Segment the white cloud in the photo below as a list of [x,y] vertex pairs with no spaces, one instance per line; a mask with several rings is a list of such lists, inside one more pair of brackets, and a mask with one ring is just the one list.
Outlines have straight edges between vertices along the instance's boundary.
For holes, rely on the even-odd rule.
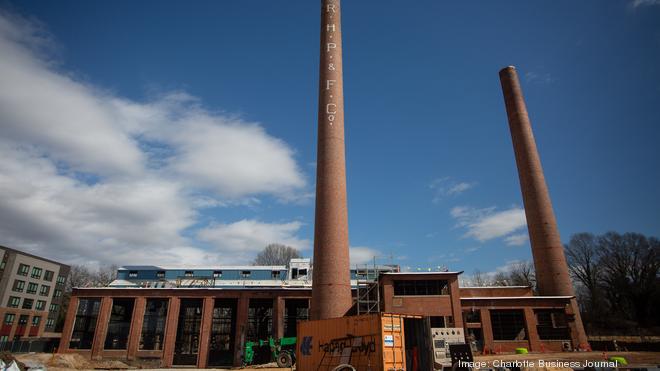
[[525,214],[524,209],[517,207],[502,211],[495,211],[494,207],[479,209],[463,206],[458,206],[451,209],[450,215],[457,220],[457,226],[467,229],[465,236],[474,238],[480,241],[485,241],[497,238],[508,236],[526,226]]
[[528,83],[532,83],[549,84],[554,82],[555,80],[553,76],[549,73],[529,71],[530,72],[525,73],[525,81]]
[[527,243],[529,239],[528,234],[526,233],[521,233],[519,234],[515,234],[507,236],[504,240],[507,245],[512,246],[521,246]]
[[476,182],[461,182],[454,180],[450,177],[444,177],[433,180],[429,186],[434,192],[433,203],[437,203],[445,198],[459,195],[472,188],[476,186]]
[[[306,180],[296,161],[294,150],[281,140],[268,134],[260,124],[204,109],[200,101],[182,92],[170,92],[145,102],[131,100],[84,82],[64,70],[46,53],[54,43],[40,25],[0,12],[0,183],[0,230],[2,243],[71,263],[208,263],[221,259],[205,251],[188,230],[199,223],[199,209],[240,205],[251,206],[260,204],[259,195],[272,195],[281,200],[294,200],[308,195]],[[299,230],[296,222],[279,224],[291,244],[303,241],[288,235]],[[263,228],[253,231],[260,234],[268,230]],[[250,246],[250,252],[262,246]]]
[[256,220],[245,219],[237,222],[226,224],[215,224],[202,229],[197,234],[198,238],[211,244],[215,252],[223,256],[230,255],[232,263],[247,262],[267,245],[273,243],[278,243],[293,247],[299,250],[307,250],[311,244],[309,240],[301,239],[296,236],[303,224],[297,221],[284,223],[267,223]]
[[633,0],[632,2],[632,6],[633,8],[637,8],[643,6],[647,6],[660,5],[660,0]]
[[373,248],[356,246],[357,247],[350,247],[349,251],[350,261],[351,265],[360,264],[368,264],[373,263],[374,257],[382,256],[381,252]]
[[475,270],[472,274],[464,274],[459,277],[459,284],[461,287],[484,286],[491,286],[496,285],[495,278],[499,273],[508,273],[521,264],[527,264],[529,261],[519,260],[511,260],[493,270],[494,271],[483,272],[479,270]]
[[167,249],[186,246],[188,242],[177,233],[193,223],[195,213],[181,194],[179,184],[146,177],[134,180],[114,180],[93,184],[88,184],[58,173],[56,166],[46,158],[36,156],[32,151],[8,145],[0,140],[0,156],[4,159],[0,163],[0,233],[3,237],[3,244],[23,248],[64,261],[80,263],[95,262],[125,263],[130,256],[131,261],[149,261],[153,259],[163,262],[174,262],[191,258]]

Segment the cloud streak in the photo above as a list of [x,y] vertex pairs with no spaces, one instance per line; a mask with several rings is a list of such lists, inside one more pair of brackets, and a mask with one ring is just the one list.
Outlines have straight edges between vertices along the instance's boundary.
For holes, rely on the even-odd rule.
[[429,186],[434,192],[433,203],[438,203],[446,198],[457,196],[475,187],[477,182],[471,182],[457,181],[449,177],[444,177],[433,180]]
[[466,229],[464,237],[470,237],[482,242],[498,238],[505,237],[505,243],[512,245],[517,245],[521,244],[522,234],[513,234],[526,226],[526,222],[524,209],[517,207],[501,211],[496,211],[495,207],[485,208],[480,209],[464,206],[458,206],[451,209],[450,214],[457,222],[457,227]]

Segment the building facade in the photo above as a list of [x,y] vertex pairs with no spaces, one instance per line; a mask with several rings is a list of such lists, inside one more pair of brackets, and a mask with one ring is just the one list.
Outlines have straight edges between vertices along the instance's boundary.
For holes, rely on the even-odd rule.
[[[309,303],[311,296],[311,267],[307,259],[294,260],[287,266],[216,267],[193,269],[144,266],[120,268],[117,281],[105,288],[86,288],[74,289],[60,345],[59,352],[75,352],[92,358],[155,359],[163,367],[190,365],[201,367],[241,365],[245,341],[263,340],[269,337],[296,336],[296,322],[309,319]],[[546,297],[534,296],[530,287],[494,287],[460,288],[458,282],[459,272],[434,272],[412,273],[400,272],[393,266],[376,267],[377,277],[371,284],[378,286],[381,311],[429,316],[432,327],[462,327],[476,352],[511,352],[517,347],[526,347],[532,351],[559,350],[580,346],[571,319],[570,297]],[[359,269],[351,269],[351,281],[355,288],[369,274]]]
[[4,246],[0,246],[0,310],[0,318],[2,322],[0,329],[0,342],[23,340],[30,338],[55,337],[55,326],[61,310],[66,281],[69,274],[70,267],[66,265]]

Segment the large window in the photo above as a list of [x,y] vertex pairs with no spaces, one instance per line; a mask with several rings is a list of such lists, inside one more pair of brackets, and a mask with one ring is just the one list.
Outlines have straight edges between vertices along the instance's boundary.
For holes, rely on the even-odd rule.
[[127,347],[128,337],[131,323],[134,304],[134,298],[115,298],[113,301],[105,343],[104,349],[126,349]]
[[41,311],[45,310],[46,305],[46,301],[42,300],[37,300],[35,310]]
[[449,295],[448,286],[448,281],[444,280],[394,280],[394,295],[400,296],[437,295]]
[[27,325],[29,317],[29,315],[20,315],[19,318],[18,322],[18,326],[23,326]]
[[62,285],[65,283],[66,279],[66,277],[62,275],[58,275],[56,283]]
[[26,292],[29,294],[36,294],[38,288],[38,284],[31,282],[29,284],[28,282],[28,287]]
[[237,299],[216,299],[214,304],[210,343],[209,344],[209,365],[215,366],[222,365],[231,365],[233,360],[234,351],[235,335],[236,309]]
[[20,297],[18,297],[10,296],[8,300],[8,304],[7,306],[11,308],[18,308],[20,303]]
[[295,337],[297,330],[297,321],[307,320],[309,317],[309,299],[285,299],[284,325],[283,331],[285,337]]
[[273,299],[249,299],[247,334],[247,340],[253,341],[267,339],[272,333],[272,325],[273,303]]
[[76,317],[69,347],[72,349],[91,349],[95,331],[97,319],[100,307],[101,300],[97,298],[93,298],[91,299],[79,299],[78,309],[77,307]]
[[23,264],[19,264],[18,270],[17,273],[18,275],[27,276],[29,271],[29,265]]
[[35,278],[40,279],[42,275],[43,270],[42,268],[34,267],[33,267],[31,275],[32,278]]
[[523,310],[491,310],[490,312],[493,335],[493,340],[526,340],[527,336],[525,326],[524,314]]
[[23,301],[22,309],[32,309],[34,302],[34,300],[33,299],[25,298]]
[[40,295],[43,296],[47,296],[49,294],[50,290],[50,286],[42,285],[40,291]]
[[146,306],[140,341],[140,350],[162,350],[168,309],[168,299],[147,299]]
[[4,320],[4,324],[7,325],[12,325],[15,319],[15,314],[9,313],[8,312],[5,316]]
[[23,292],[23,291],[25,287],[25,281],[19,280],[15,280],[12,289],[12,291],[19,292]]
[[52,282],[54,276],[54,272],[49,270],[46,270],[44,276],[44,280],[47,281]]
[[549,309],[547,310],[535,310],[535,314],[537,319],[537,331],[541,340],[570,340],[570,334],[565,312],[562,310],[555,310]]
[[203,301],[200,299],[181,299],[176,340],[173,360],[173,364],[178,365],[192,365],[196,364],[199,351],[199,346],[201,323]]
[[41,319],[41,317],[39,316],[35,316],[33,317],[32,318],[32,326],[34,327],[38,327],[40,323]]

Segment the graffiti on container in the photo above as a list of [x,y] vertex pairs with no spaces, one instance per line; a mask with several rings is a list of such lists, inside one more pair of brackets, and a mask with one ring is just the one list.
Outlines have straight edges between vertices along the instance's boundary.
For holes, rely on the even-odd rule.
[[375,352],[376,348],[375,340],[373,335],[369,336],[371,338],[367,340],[367,336],[354,336],[348,335],[347,337],[334,339],[331,340],[326,343],[319,342],[319,349],[325,353],[336,354],[341,354],[346,355],[345,350],[350,349],[350,354],[364,355],[368,355]]

